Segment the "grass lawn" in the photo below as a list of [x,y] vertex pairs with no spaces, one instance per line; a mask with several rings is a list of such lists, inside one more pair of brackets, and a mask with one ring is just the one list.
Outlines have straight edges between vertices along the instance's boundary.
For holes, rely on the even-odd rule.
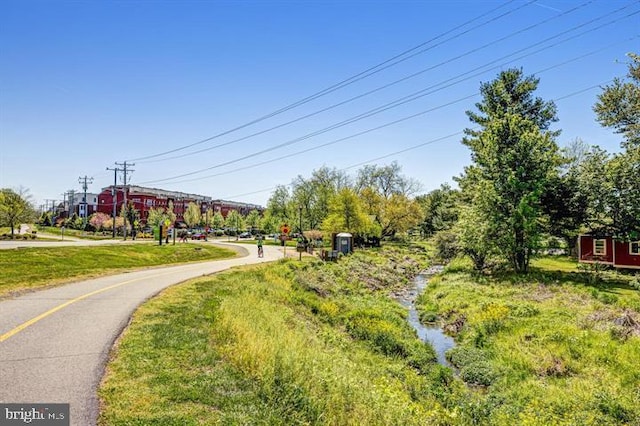
[[479,424],[522,425],[553,424],[572,425],[621,424],[640,424],[640,292],[628,285],[631,276],[611,272],[595,283],[587,274],[578,272],[577,263],[565,258],[544,258],[533,262],[532,273],[522,276],[506,273],[483,277],[472,273],[467,262],[454,261],[441,276],[433,278],[419,300],[421,310],[429,317],[438,316],[457,341],[458,347],[448,353],[448,357],[460,370],[460,377],[470,385],[482,387],[477,420]]
[[0,297],[22,290],[52,285],[88,277],[98,276],[130,269],[198,261],[212,260],[233,257],[236,253],[230,250],[210,245],[196,244],[165,245],[161,246],[149,244],[123,244],[115,246],[83,247],[27,248],[0,250],[0,269],[2,273],[0,280]]
[[256,266],[196,280],[168,289],[141,307],[118,343],[99,393],[102,401],[101,425],[132,425],[264,424],[275,425],[310,424],[360,425],[394,424],[403,425],[439,424],[434,420],[452,418],[456,415],[443,406],[445,400],[456,388],[451,372],[437,365],[430,347],[416,339],[404,318],[406,312],[385,293],[397,286],[406,272],[411,274],[420,268],[399,255],[392,261],[360,254],[341,263],[324,264],[312,259],[301,262],[284,260],[274,264]]
[[422,310],[433,311],[456,337],[458,347],[448,353],[456,371],[435,364],[433,349],[418,340],[406,321],[406,311],[388,296],[426,265],[422,254],[395,247],[356,253],[332,264],[310,259],[248,267],[174,286],[142,306],[114,349],[99,393],[103,407],[99,425],[300,424],[329,425],[585,425],[640,424],[640,343],[635,326],[640,306],[640,295],[626,284],[627,277],[610,276],[608,282],[592,284],[581,274],[573,273],[576,264],[564,259],[541,259],[529,276],[479,276],[472,273],[467,262],[453,262],[442,275],[432,278],[420,301]]

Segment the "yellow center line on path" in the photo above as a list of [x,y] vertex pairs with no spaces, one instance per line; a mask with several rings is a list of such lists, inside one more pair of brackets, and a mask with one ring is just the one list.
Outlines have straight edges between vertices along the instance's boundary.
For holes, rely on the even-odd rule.
[[0,343],[6,340],[32,325],[60,310],[74,303],[103,292],[134,282],[171,274],[177,271],[172,271],[146,277],[138,278],[126,281],[100,289],[83,295],[68,301],[49,310],[25,322],[4,334],[0,335]]

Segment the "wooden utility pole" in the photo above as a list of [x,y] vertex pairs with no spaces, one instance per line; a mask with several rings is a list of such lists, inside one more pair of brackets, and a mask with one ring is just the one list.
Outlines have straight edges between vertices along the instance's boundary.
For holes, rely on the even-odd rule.
[[87,194],[88,184],[93,182],[93,177],[89,178],[85,175],[83,179],[83,177],[79,177],[79,183],[83,185],[82,186],[84,192],[83,196],[84,208],[83,227],[83,231],[86,230],[87,223],[88,209]]
[[124,185],[123,190],[123,205],[125,210],[124,219],[124,238],[126,241],[127,235],[127,217],[129,209],[127,203],[127,177],[128,173],[135,171],[127,168],[130,166],[135,166],[135,164],[127,163],[127,160],[122,163],[114,163],[118,166],[122,166],[123,178]]

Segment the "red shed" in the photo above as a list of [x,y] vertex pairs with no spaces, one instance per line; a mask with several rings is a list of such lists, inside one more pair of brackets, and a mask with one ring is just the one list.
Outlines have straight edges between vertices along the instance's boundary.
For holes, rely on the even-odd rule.
[[581,235],[579,238],[579,261],[582,263],[598,263],[610,265],[619,268],[623,268],[640,269],[640,241],[619,241],[610,236]]

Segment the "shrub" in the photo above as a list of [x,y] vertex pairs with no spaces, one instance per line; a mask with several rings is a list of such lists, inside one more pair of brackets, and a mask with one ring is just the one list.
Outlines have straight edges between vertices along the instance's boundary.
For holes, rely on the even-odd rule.
[[460,371],[460,376],[462,380],[469,384],[483,386],[489,386],[497,380],[497,375],[489,365],[485,363],[475,363],[464,367]]
[[434,237],[434,242],[436,249],[436,257],[443,262],[448,262],[457,256],[459,252],[456,235],[452,232],[448,231],[439,231]]

